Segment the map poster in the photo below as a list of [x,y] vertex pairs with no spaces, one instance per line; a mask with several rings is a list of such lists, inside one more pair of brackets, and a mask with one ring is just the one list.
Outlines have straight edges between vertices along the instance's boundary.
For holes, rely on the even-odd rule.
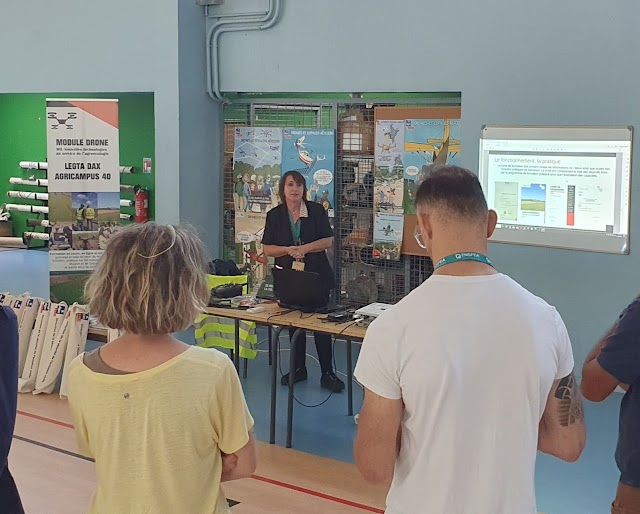
[[461,144],[460,139],[460,119],[407,119],[405,122],[404,141],[404,194],[403,201],[405,214],[415,214],[415,193],[418,185],[423,177],[427,166],[431,164],[447,164],[459,165]]
[[335,182],[335,131],[331,129],[306,129],[284,128],[283,133],[283,150],[282,165],[284,173],[294,170],[299,172],[305,177],[307,188],[307,200],[320,203],[330,212],[335,208],[334,194]]

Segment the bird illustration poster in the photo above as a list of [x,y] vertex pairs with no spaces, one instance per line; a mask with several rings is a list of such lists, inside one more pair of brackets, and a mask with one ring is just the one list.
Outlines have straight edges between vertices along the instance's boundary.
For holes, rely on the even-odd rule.
[[373,255],[376,258],[388,260],[399,260],[401,253],[401,247],[403,236],[404,214],[389,214],[377,212],[375,216],[373,239],[374,244]]
[[404,173],[403,159],[404,155],[404,120],[388,121],[377,121],[375,136],[376,140],[375,157],[374,192],[374,206],[376,212],[403,213]]
[[335,206],[334,196],[335,178],[335,131],[331,129],[307,129],[285,128],[283,132],[283,142],[282,165],[283,173],[294,170],[300,172],[306,180],[307,192],[307,200],[320,203],[331,213]]
[[427,166],[431,164],[448,164],[459,165],[460,159],[460,119],[406,119],[404,125],[404,210],[404,214],[415,214],[415,193],[419,183],[423,177]]

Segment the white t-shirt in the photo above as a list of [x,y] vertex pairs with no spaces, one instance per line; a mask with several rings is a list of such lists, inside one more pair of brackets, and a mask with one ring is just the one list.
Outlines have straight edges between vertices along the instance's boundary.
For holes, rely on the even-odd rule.
[[504,274],[465,277],[434,275],[374,321],[367,332],[354,375],[361,384],[379,396],[403,400],[402,443],[387,501],[386,514],[536,514],[534,472],[537,447],[538,426],[553,382],[570,374],[574,365],[571,345],[564,323],[556,310]]

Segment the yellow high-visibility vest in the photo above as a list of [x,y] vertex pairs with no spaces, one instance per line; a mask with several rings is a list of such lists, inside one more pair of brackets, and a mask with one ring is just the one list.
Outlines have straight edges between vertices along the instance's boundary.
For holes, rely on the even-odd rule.
[[[216,347],[235,350],[235,320],[201,313],[194,322],[196,345],[207,348]],[[257,355],[257,335],[255,322],[240,320],[239,325],[239,357],[247,359],[255,359]],[[237,276],[221,276],[207,275],[207,281],[210,289],[226,283],[247,284],[249,277],[245,275]]]
[[85,211],[85,215],[87,220],[93,220],[95,217],[95,212],[94,208],[90,207],[87,207]]

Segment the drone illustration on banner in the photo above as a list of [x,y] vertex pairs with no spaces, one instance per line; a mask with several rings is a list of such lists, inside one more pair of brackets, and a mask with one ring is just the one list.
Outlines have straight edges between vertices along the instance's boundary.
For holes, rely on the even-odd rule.
[[77,119],[77,112],[68,112],[66,118],[59,118],[56,112],[49,112],[47,118],[55,121],[57,123],[52,123],[51,128],[55,130],[59,128],[60,125],[64,125],[68,129],[73,129],[73,124],[66,123],[70,120]]

